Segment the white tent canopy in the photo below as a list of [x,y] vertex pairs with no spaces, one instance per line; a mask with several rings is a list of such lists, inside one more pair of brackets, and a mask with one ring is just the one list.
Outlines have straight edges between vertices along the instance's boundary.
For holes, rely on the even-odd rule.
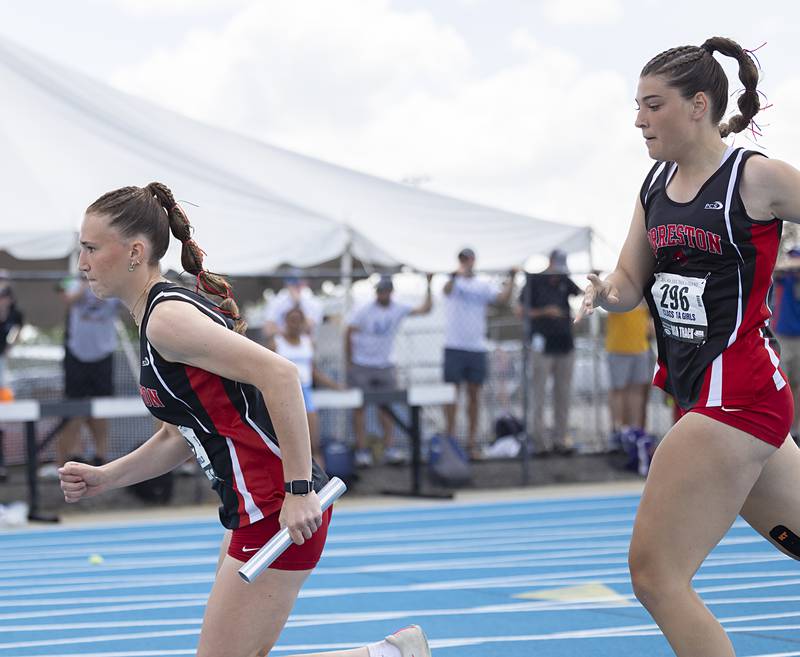
[[[4,91],[4,102],[0,104],[0,176],[6,189],[0,247],[21,258],[48,258],[66,255],[74,248],[74,235],[86,205],[109,189],[158,180],[167,183],[186,204],[199,244],[209,251],[208,266],[231,275],[264,274],[283,264],[305,267],[334,260],[348,251],[363,261],[378,265],[409,265],[422,271],[451,268],[455,252],[467,245],[477,250],[481,268],[501,269],[557,247],[570,252],[589,250],[590,229],[540,220],[412,188],[290,152],[188,118],[107,86],[0,38],[0,86]],[[171,250],[167,265],[178,266],[177,252]]]

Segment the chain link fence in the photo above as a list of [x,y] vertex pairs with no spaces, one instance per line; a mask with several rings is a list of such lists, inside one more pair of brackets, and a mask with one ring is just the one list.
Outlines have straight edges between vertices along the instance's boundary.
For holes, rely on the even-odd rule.
[[[494,303],[503,293],[508,274],[487,273],[476,276],[486,287],[469,291],[471,307],[461,316],[449,304],[443,289],[451,277],[443,273],[433,277],[433,306],[429,313],[406,317],[398,325],[391,358],[396,365],[399,388],[444,381],[444,354],[448,338],[480,335],[485,352],[486,374],[478,399],[476,440],[478,448],[488,447],[495,439],[495,420],[508,413],[522,419],[527,395],[528,409],[532,409],[530,375],[525,376],[524,359],[530,355],[523,342],[522,320],[512,311],[518,302],[522,278],[520,274],[507,302]],[[599,313],[591,320],[575,327],[575,358],[569,409],[569,431],[579,451],[591,453],[607,450],[610,425],[608,406],[608,378],[603,341],[603,315]],[[27,330],[8,354],[8,374],[16,398],[49,401],[63,399],[63,333],[56,330],[45,333]],[[314,285],[324,309],[324,321],[317,327],[314,337],[316,366],[344,386],[347,368],[344,344],[347,326],[353,311],[376,300],[375,277],[358,282],[348,290],[337,284]],[[138,347],[134,326],[119,322],[120,344],[114,357],[115,396],[138,396]],[[146,417],[110,420],[109,458],[129,452],[153,433],[154,423]],[[393,302],[417,308],[424,302],[426,283],[424,274],[402,273],[394,276]],[[321,410],[321,436],[352,442],[352,412],[343,410]],[[662,436],[672,423],[672,413],[659,390],[652,390],[648,410],[648,430]],[[25,458],[21,425],[10,423],[2,427],[6,465],[22,464]],[[440,407],[430,407],[422,413],[423,437],[447,431],[446,412]],[[263,339],[260,329],[267,297],[259,303],[243,303],[250,326],[249,336],[260,343]],[[454,435],[465,444],[470,429],[466,391],[462,389],[455,419]],[[376,408],[366,412],[367,431],[377,459],[381,459],[381,427]],[[545,392],[545,424],[550,427],[552,411],[552,389]],[[38,435],[43,436],[57,428],[58,420],[41,421]],[[83,446],[86,456],[93,456],[91,438],[84,427]],[[52,460],[56,456],[52,440],[40,457],[40,461]],[[401,449],[408,449],[408,438],[398,429],[394,440]],[[408,418],[408,409],[400,406],[392,410],[401,418]],[[468,378],[473,375],[474,364],[468,363],[462,367]]]

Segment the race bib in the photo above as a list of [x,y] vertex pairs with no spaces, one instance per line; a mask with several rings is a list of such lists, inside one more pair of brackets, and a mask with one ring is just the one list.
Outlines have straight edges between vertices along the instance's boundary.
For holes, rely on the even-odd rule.
[[212,482],[218,478],[212,466],[211,461],[205,449],[193,429],[185,426],[178,426],[178,428],[194,454],[198,463],[207,477]]
[[665,336],[679,341],[698,344],[705,342],[708,336],[708,326],[706,312],[702,297],[706,283],[706,278],[693,278],[667,273],[656,273],[651,291],[662,325]]

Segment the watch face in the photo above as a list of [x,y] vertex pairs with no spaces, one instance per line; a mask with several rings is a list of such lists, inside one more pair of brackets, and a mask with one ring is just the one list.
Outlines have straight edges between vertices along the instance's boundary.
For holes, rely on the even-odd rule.
[[309,493],[312,489],[312,484],[310,481],[302,480],[294,480],[286,484],[286,490],[292,494],[297,495],[304,495]]

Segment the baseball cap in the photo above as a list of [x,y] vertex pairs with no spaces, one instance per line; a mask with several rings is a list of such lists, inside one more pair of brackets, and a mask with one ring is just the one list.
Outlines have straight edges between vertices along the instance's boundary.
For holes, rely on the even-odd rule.
[[376,291],[389,291],[393,290],[393,283],[391,275],[382,275],[377,284],[376,285]]
[[567,264],[567,256],[566,252],[560,249],[554,249],[550,254],[550,269],[559,273],[566,274],[570,273]]
[[297,285],[301,283],[303,276],[303,271],[297,268],[293,268],[286,273],[283,278],[284,285]]
[[474,259],[476,257],[473,249],[467,247],[462,249],[458,254],[458,259],[463,260],[472,258]]

